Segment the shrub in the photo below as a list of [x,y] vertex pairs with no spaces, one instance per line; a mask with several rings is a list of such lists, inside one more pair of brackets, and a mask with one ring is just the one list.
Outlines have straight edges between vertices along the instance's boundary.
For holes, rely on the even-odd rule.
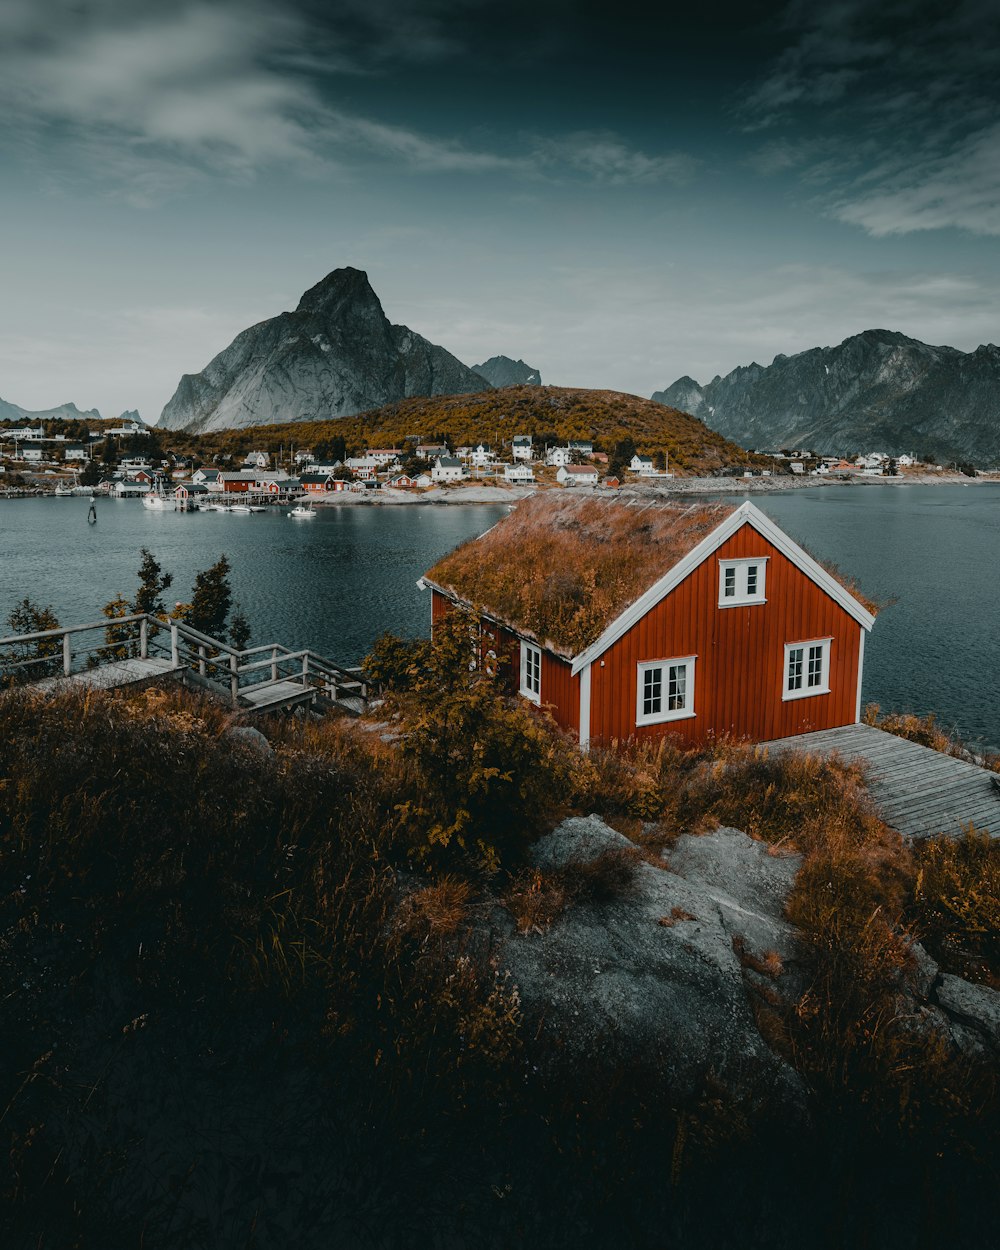
[[969,825],[961,838],[940,837],[921,841],[914,849],[917,871],[909,912],[910,923],[945,969],[971,980],[981,981],[1000,990],[1000,842]]

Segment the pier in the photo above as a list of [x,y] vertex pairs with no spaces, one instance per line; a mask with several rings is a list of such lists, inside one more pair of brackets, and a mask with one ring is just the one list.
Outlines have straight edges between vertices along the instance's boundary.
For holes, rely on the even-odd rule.
[[111,689],[179,679],[228,698],[232,706],[252,714],[306,706],[318,712],[337,710],[359,716],[367,707],[371,688],[359,669],[344,667],[308,649],[291,650],[279,642],[238,650],[177,620],[162,620],[144,613],[96,622],[0,638],[0,678],[6,684],[27,686],[44,694],[74,688]]

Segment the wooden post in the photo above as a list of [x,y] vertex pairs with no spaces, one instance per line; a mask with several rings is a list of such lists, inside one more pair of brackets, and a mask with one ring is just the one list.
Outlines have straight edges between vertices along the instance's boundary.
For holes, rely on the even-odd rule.
[[178,627],[176,621],[172,621],[170,626],[171,636],[171,663],[174,668],[179,668],[179,640]]
[[69,677],[71,674],[72,656],[70,638],[68,631],[63,634],[63,670],[64,676]]
[[277,647],[272,648],[271,662],[271,680],[276,682],[278,678],[277,651]]
[[199,676],[206,677],[206,650],[204,644],[198,644],[199,666]]
[[237,706],[239,690],[238,661],[236,654],[230,654],[229,660],[230,664],[230,676],[231,698],[233,706]]
[[302,656],[302,683],[303,687],[308,687],[309,684],[308,679],[309,674],[308,657],[308,653]]
[[144,616],[140,623],[140,658],[144,660],[148,658],[148,619]]

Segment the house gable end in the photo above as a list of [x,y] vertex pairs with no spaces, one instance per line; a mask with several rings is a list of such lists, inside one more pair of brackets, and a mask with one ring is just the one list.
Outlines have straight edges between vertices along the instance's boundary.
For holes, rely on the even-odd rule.
[[747,501],[725,520],[611,623],[598,639],[573,659],[572,670],[574,676],[600,656],[668,595],[744,525],[749,525],[786,557],[804,574],[869,632],[873,626],[875,617],[813,558],[793,541],[772,521]]

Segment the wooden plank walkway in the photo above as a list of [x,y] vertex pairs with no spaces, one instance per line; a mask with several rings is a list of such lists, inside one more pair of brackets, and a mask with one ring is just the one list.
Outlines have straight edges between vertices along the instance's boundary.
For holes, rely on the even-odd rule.
[[1000,775],[868,725],[859,724],[785,738],[762,744],[773,750],[796,750],[817,755],[837,754],[846,760],[863,760],[869,765],[869,788],[884,821],[905,836],[917,838],[939,834],[958,835],[970,822],[1000,839]]
[[134,658],[108,663],[67,676],[61,675],[44,679],[33,684],[33,688],[46,694],[75,688],[86,688],[106,690],[123,686],[155,681],[184,672],[183,666],[174,666],[169,659],[151,657],[144,659]]

